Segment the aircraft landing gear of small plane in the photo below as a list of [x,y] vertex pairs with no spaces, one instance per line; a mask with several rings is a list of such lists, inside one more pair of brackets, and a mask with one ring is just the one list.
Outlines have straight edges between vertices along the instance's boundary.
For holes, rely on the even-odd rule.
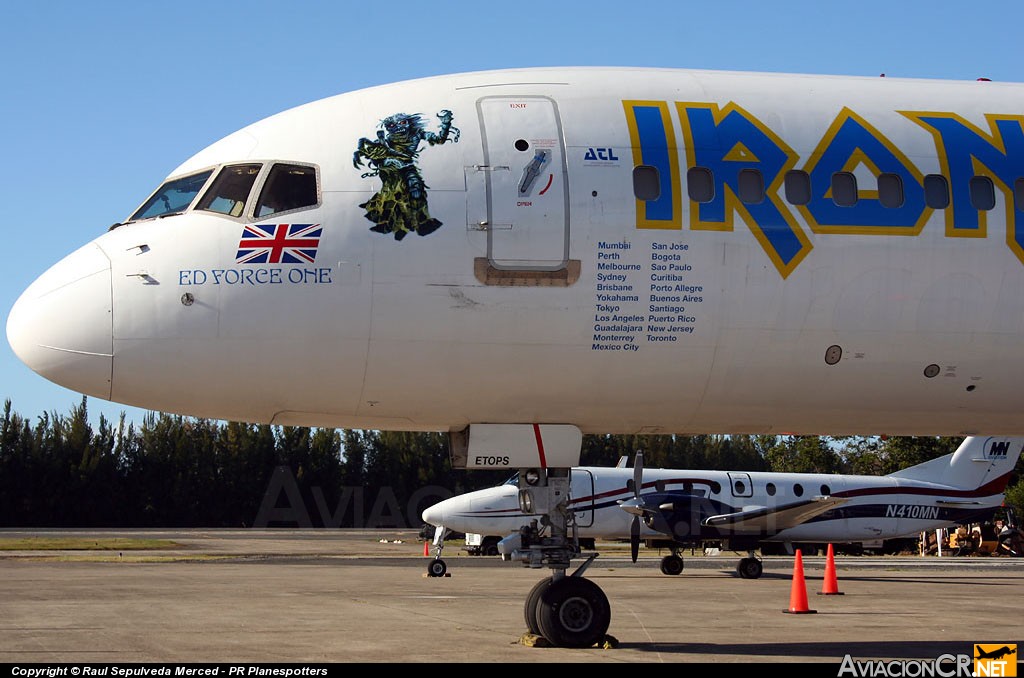
[[661,572],[666,575],[674,576],[679,575],[683,572],[684,566],[684,562],[682,557],[675,553],[664,557],[663,557],[660,564]]
[[752,551],[747,557],[740,559],[737,565],[736,570],[740,578],[749,579],[755,579],[760,578],[763,572],[763,565],[760,559],[756,558]]
[[578,648],[589,647],[604,638],[610,623],[611,613],[609,601],[603,591],[593,582],[580,576],[556,576],[539,581],[528,594],[524,607],[524,620],[531,634],[542,636],[556,646]]
[[444,540],[448,533],[448,529],[443,526],[437,526],[433,542],[435,549],[434,559],[429,562],[427,568],[427,573],[428,577],[444,577],[447,572],[447,565],[441,558],[444,546]]
[[442,559],[437,558],[428,562],[427,573],[429,577],[444,577],[447,572],[447,565]]

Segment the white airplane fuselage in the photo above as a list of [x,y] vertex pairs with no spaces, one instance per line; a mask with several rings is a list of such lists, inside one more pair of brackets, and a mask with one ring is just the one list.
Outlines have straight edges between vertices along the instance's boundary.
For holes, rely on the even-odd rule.
[[[893,475],[880,476],[659,469],[644,469],[641,496],[647,497],[678,493],[699,497],[671,518],[668,532],[641,523],[642,539],[671,539],[680,543],[724,538],[779,542],[861,542],[918,534],[927,530],[986,519],[1001,505],[1006,482],[1021,452],[1022,438],[1005,444],[968,438],[957,453]],[[635,495],[629,485],[635,472],[628,468],[579,467],[572,470],[571,506],[580,538],[629,539],[632,516],[620,506]],[[459,495],[435,504],[422,513],[425,522],[461,532],[500,536],[511,534],[535,517],[521,512],[517,485],[511,481],[504,485]],[[717,515],[757,515],[762,511],[772,512],[766,518],[717,526],[705,517]],[[801,503],[810,513],[798,516],[785,510]],[[823,510],[814,509],[815,502],[837,502]]]
[[[20,358],[43,376],[83,393],[136,406],[203,417],[297,425],[409,430],[458,430],[474,422],[570,423],[585,432],[634,433],[1021,434],[1024,331],[1024,87],[1012,84],[629,69],[536,69],[437,77],[339,95],[259,121],[198,153],[175,170],[172,178],[212,169],[196,198],[178,213],[136,219],[104,233],[41,276],[20,298],[8,319],[8,338]],[[316,204],[257,216],[255,203],[274,166],[289,162],[316,170]],[[197,208],[223,167],[249,163],[255,180],[245,203],[226,213]],[[945,209],[926,205],[926,175],[945,177],[950,203]],[[790,170],[803,170],[811,183],[807,205],[787,183]],[[245,248],[254,226],[264,226],[260,250]],[[421,129],[409,132],[398,114],[419,115]],[[839,194],[855,178],[854,205]]]

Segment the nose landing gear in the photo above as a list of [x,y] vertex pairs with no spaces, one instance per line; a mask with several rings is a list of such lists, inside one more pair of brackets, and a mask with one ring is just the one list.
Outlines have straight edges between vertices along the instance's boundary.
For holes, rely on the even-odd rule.
[[543,580],[536,585],[528,597],[524,609],[524,615],[531,633],[542,636],[556,646],[578,648],[591,647],[605,638],[611,619],[610,604],[604,592],[591,580],[575,576],[562,577]]

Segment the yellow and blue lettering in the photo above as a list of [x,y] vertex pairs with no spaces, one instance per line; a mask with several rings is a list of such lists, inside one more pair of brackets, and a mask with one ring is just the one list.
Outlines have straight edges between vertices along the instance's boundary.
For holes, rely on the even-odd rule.
[[632,147],[634,166],[644,165],[657,168],[659,174],[660,192],[656,200],[636,200],[637,227],[648,229],[681,229],[681,200],[679,190],[679,164],[674,131],[667,103],[655,101],[623,101]]
[[[924,201],[923,177],[914,164],[879,131],[850,109],[844,108],[830,126],[803,168],[809,174],[812,193],[809,204],[798,206],[812,231],[822,233],[850,233],[892,235],[918,235],[931,214]],[[858,187],[858,201],[852,206],[839,206],[832,198],[831,189],[832,175],[838,172],[849,172],[860,177],[871,174],[874,186]],[[898,207],[885,207],[878,199],[877,184],[878,174],[889,173],[899,176],[903,187],[903,204]]]
[[[782,276],[786,278],[813,247],[778,193],[786,172],[794,166],[798,158],[797,154],[759,120],[733,102],[722,108],[712,103],[676,103],[689,156],[689,167],[704,167],[711,170],[715,183],[714,197],[708,203],[691,203],[691,228],[699,230],[733,230],[733,214],[738,213],[765,250]],[[739,172],[745,169],[757,169],[764,179],[766,199],[758,204],[745,204],[738,199]]]
[[[780,194],[786,173],[797,165],[799,156],[764,123],[735,103],[675,102],[683,137],[682,149],[677,148],[670,104],[658,101],[623,101],[635,165],[647,165],[658,170],[659,194],[654,200],[636,200],[637,228],[682,229],[681,198],[686,192],[680,173],[680,150],[687,152],[687,168],[708,168],[714,181],[712,198],[706,202],[688,201],[691,229],[733,231],[736,213],[745,222],[784,279],[813,248],[795,213]],[[924,178],[917,166],[885,135],[852,110],[843,107],[804,164],[812,189],[809,204],[795,206],[812,233],[918,236],[935,211],[925,203]],[[947,237],[987,237],[987,212],[971,205],[971,180],[977,176],[987,176],[1003,196],[1007,227],[1006,242],[1024,264],[1024,204],[1016,203],[1015,183],[1024,180],[1024,115],[985,114],[988,132],[951,112],[898,112],[932,135],[941,172],[950,185],[950,206],[943,210]],[[861,180],[854,205],[836,205],[831,193],[833,175],[847,171]],[[755,204],[739,200],[740,173],[745,169],[759,172],[765,184],[765,199]],[[902,186],[902,204],[886,207],[880,199],[877,188],[881,174],[897,175]],[[588,149],[587,160],[617,160],[611,148]]]
[[1007,243],[1019,259],[1024,263],[1024,226],[1018,218],[1019,210],[1014,202],[1013,185],[1016,178],[1024,176],[1024,117],[1015,115],[985,115],[991,135],[954,113],[905,112],[901,114],[923,127],[933,135],[943,173],[949,179],[951,194],[951,206],[946,213],[946,235],[956,237],[987,237],[986,215],[972,206],[970,199],[970,179],[977,175],[988,176],[1004,195],[1007,226]]

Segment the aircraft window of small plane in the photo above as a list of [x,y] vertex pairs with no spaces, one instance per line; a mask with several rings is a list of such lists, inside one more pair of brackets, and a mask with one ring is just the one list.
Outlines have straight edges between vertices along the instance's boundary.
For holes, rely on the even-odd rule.
[[797,483],[798,484],[794,484],[793,491],[794,495],[798,497],[802,496],[804,492],[804,489],[801,484]]
[[691,167],[687,172],[688,195],[691,200],[700,203],[710,202],[714,197],[714,188],[713,175],[710,169],[702,167]]
[[128,222],[178,214],[186,210],[212,174],[212,169],[165,182],[153,194],[146,203],[129,218]]
[[660,177],[658,169],[652,166],[640,165],[633,168],[633,183],[634,193],[637,200],[651,201],[656,200],[660,197]]
[[820,489],[820,494],[823,496],[830,496],[831,494],[831,490],[828,484],[823,484]]
[[950,199],[948,182],[943,175],[929,174],[924,177],[925,202],[928,207],[934,209],[946,209],[949,205]]
[[746,204],[760,204],[765,199],[765,193],[763,176],[758,169],[741,169],[738,178],[738,187],[739,197],[742,202]]
[[899,175],[892,173],[882,173],[878,175],[878,192],[879,200],[883,207],[890,208],[899,208],[903,206],[904,202],[904,194],[902,180]]
[[710,489],[713,494],[718,494],[721,490],[721,485],[716,481],[712,481],[710,484]]
[[991,179],[985,176],[975,176],[970,179],[969,185],[971,205],[977,210],[986,211],[993,209],[995,206],[995,200],[994,185]]
[[832,175],[831,189],[833,202],[838,206],[850,207],[856,204],[858,196],[856,176],[849,172],[837,172]]
[[215,212],[235,217],[241,216],[253,185],[262,167],[260,163],[254,164],[228,165],[223,168],[197,205],[196,209]]
[[1018,178],[1014,184],[1014,200],[1017,210],[1024,211],[1024,178]]
[[259,218],[272,214],[319,205],[316,171],[314,167],[280,163],[276,163],[272,168],[261,193],[254,215]]
[[777,489],[774,483],[770,482],[766,484],[766,493],[770,496],[775,496]]
[[808,205],[811,199],[811,193],[810,178],[808,173],[802,170],[791,170],[785,174],[784,184],[786,199],[790,204],[799,205]]
[[739,495],[746,493],[746,488],[745,483],[737,479],[734,484],[734,489],[736,494]]

